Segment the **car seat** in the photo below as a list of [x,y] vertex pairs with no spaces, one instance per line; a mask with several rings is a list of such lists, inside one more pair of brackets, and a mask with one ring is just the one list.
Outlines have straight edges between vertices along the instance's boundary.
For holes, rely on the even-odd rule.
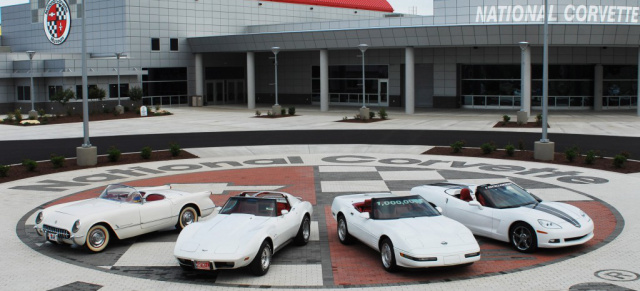
[[460,199],[464,201],[468,202],[473,200],[471,196],[470,189],[468,188],[464,188],[460,190]]

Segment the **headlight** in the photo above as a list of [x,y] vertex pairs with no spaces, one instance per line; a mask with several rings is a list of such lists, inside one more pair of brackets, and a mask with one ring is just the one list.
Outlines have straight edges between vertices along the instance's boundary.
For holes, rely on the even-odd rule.
[[72,228],[72,232],[75,233],[79,230],[80,224],[80,220],[76,220]]
[[552,229],[559,229],[563,228],[561,226],[557,224],[547,220],[539,219],[538,221],[541,226],[545,228]]
[[35,221],[36,224],[40,224],[43,220],[43,213],[41,210],[37,215]]

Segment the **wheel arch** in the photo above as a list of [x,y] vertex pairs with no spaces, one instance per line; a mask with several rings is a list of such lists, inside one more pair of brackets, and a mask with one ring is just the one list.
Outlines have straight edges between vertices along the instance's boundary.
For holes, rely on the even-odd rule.
[[97,225],[101,225],[105,227],[109,232],[110,235],[119,240],[120,238],[118,235],[118,234],[111,225],[110,223],[104,221],[100,221],[92,224],[87,228],[87,234],[88,236],[88,231],[93,227]]
[[197,204],[193,203],[194,202],[191,202],[187,203],[181,207],[179,212],[178,213],[179,215],[181,211],[187,207],[192,207],[194,208],[196,212],[199,217],[202,216],[201,211]]

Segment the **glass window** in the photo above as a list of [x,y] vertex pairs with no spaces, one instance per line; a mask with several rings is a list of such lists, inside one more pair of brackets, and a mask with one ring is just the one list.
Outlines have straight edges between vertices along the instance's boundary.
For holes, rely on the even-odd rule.
[[[110,84],[109,87],[109,98],[117,98],[118,96],[118,92],[117,88],[118,88],[117,84]],[[121,82],[120,87],[120,97],[129,97],[128,92],[129,88],[129,84],[122,84]]]
[[17,86],[17,99],[18,101],[22,101],[31,100],[30,91],[30,87],[28,86]]
[[63,91],[63,87],[61,86],[48,86],[48,93],[49,99],[50,99],[58,93]]
[[[76,95],[78,99],[82,99],[83,98],[82,93],[83,92],[82,89],[83,86],[81,85],[76,85]],[[88,85],[89,92],[92,88],[97,88],[97,85]]]
[[154,51],[160,51],[160,39],[158,38],[152,38],[151,41],[151,50]]
[[179,51],[178,43],[178,39],[176,38],[171,38],[170,41],[170,51]]

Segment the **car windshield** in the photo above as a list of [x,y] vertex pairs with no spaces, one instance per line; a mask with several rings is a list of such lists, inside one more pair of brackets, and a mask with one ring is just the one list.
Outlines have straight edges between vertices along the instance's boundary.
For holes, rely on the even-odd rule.
[[514,183],[509,182],[499,184],[480,186],[478,188],[478,195],[482,195],[489,205],[492,205],[497,208],[511,208],[538,203],[538,201],[529,193]]
[[257,216],[276,217],[276,199],[261,198],[245,197],[231,197],[225,204],[221,210],[220,210],[219,214],[232,214],[237,213],[252,214]]
[[392,197],[384,198],[373,198],[372,201],[373,219],[388,219],[407,218],[429,216],[437,216],[441,214],[435,209],[425,200],[420,196],[417,195],[413,196]]
[[106,187],[99,197],[99,198],[104,199],[122,202],[137,203],[141,201],[141,194],[134,188],[129,186],[118,184],[114,184]]

